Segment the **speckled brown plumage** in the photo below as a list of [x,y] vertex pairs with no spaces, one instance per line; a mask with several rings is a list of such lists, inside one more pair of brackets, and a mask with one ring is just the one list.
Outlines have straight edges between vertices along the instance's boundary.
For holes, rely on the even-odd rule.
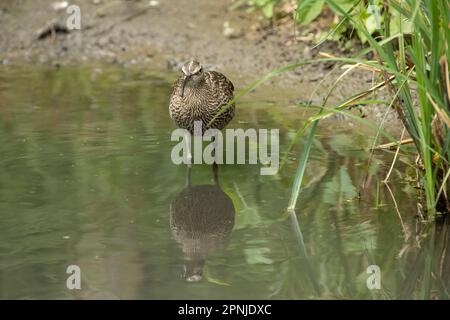
[[[202,127],[203,131],[212,128],[221,130],[231,121],[235,113],[235,107],[234,102],[221,112],[222,108],[230,102],[234,97],[234,87],[231,81],[226,78],[223,74],[215,71],[204,71],[199,63],[194,61],[190,61],[183,66],[183,75],[175,82],[170,101],[169,110],[170,115],[178,127],[189,130],[192,134],[194,129],[194,121],[202,121]],[[218,114],[219,114],[209,127],[206,125]],[[185,80],[184,91],[182,85]]]

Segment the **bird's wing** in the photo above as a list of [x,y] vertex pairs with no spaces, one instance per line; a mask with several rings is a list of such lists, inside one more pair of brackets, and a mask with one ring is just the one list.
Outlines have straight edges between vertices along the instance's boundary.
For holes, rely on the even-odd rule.
[[221,93],[226,97],[231,100],[233,98],[234,92],[234,86],[232,82],[221,73],[220,72],[212,71],[208,71],[207,74],[208,79],[211,85],[215,87],[218,90],[216,91]]
[[178,89],[179,91],[182,84],[182,79],[181,77],[177,79],[173,84],[172,88],[172,92],[171,97],[177,94],[178,94]]

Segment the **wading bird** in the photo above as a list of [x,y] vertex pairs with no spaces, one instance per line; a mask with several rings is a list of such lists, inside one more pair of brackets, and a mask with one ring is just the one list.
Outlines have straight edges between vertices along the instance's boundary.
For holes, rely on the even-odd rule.
[[[170,100],[169,109],[170,116],[179,128],[185,129],[194,135],[194,122],[201,121],[202,127],[202,134],[209,129],[216,129],[221,130],[227,126],[234,116],[235,112],[234,95],[234,86],[230,80],[221,73],[216,71],[205,71],[199,62],[193,60],[185,63],[182,67],[182,76],[175,82]],[[188,161],[187,184],[190,180],[192,161],[192,154],[188,145]],[[214,163],[214,167],[218,165]]]
[[221,73],[214,71],[205,71],[200,63],[196,61],[189,61],[182,66],[182,76],[175,82],[170,101],[169,110],[170,115],[178,127],[185,129],[194,134],[194,121],[202,121],[202,126],[203,132],[210,128],[221,130],[231,121],[235,113],[235,107],[234,103],[228,104],[234,99],[234,87],[231,81]]

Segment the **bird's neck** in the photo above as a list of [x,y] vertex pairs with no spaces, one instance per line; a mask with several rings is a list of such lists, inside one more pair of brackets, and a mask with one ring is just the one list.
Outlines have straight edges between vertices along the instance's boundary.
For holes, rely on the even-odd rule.
[[204,90],[206,82],[204,78],[202,78],[195,81],[188,81],[190,82],[186,83],[185,90],[186,91],[191,94],[195,95],[199,93],[203,90]]

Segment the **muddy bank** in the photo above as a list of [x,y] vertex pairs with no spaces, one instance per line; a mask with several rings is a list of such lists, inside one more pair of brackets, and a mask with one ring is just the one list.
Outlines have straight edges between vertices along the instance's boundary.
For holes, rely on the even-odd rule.
[[[337,55],[350,54],[332,42],[314,50],[310,35],[313,30],[293,26],[289,19],[272,24],[261,20],[259,13],[249,13],[244,10],[230,10],[231,1],[223,0],[131,1],[80,0],[71,2],[81,8],[81,30],[63,30],[68,16],[65,10],[55,10],[52,6],[55,1],[7,1],[0,3],[0,24],[2,28],[0,39],[0,61],[4,64],[36,63],[53,65],[94,64],[103,63],[142,67],[161,72],[175,72],[183,61],[194,58],[200,61],[207,67],[222,70],[232,78],[238,88],[242,88],[266,73],[279,67],[317,57],[320,50]],[[343,70],[333,70],[333,64],[317,64],[307,66],[271,80],[264,86],[276,84],[277,90],[268,90],[267,98],[276,100],[283,99],[295,103],[309,100],[314,89],[319,93],[312,100],[320,102],[330,84]],[[365,71],[356,71],[346,79],[345,84],[338,87],[331,101],[336,101],[370,87],[373,80],[371,74]],[[375,106],[356,113],[379,119],[384,115],[385,106]],[[392,113],[385,119],[389,122],[396,121],[396,116]],[[49,25],[58,26],[47,33],[43,32]],[[330,71],[334,73],[321,83]]]
[[[2,36],[0,44],[2,58],[11,61],[27,60],[31,62],[50,63],[65,63],[81,61],[96,61],[126,64],[148,64],[155,68],[176,67],[182,62],[193,57],[217,68],[235,69],[245,74],[252,75],[268,71],[282,65],[311,58],[314,54],[306,41],[293,41],[293,33],[289,25],[283,24],[269,26],[267,22],[260,21],[257,13],[247,13],[243,10],[230,10],[231,1],[227,0],[212,1],[208,0],[153,1],[150,7],[148,1],[104,1],[94,0],[74,1],[81,8],[81,30],[75,30],[69,33],[61,32],[37,40],[37,32],[51,21],[56,21],[63,26],[69,15],[63,10],[55,11],[51,5],[53,1],[32,1],[7,2],[1,5]],[[167,63],[161,67],[159,58]]]

